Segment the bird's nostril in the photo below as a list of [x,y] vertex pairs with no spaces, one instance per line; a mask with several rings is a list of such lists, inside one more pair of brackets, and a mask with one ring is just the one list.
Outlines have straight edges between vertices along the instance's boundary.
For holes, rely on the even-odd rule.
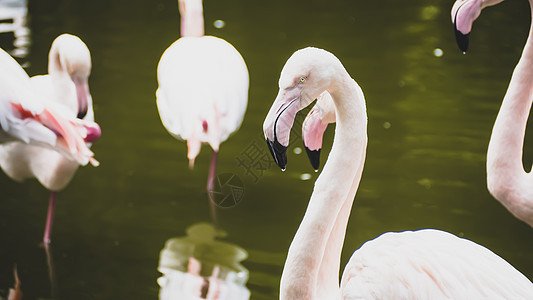
[[205,121],[202,122],[203,132],[206,133],[208,129],[208,125],[207,121],[203,120]]

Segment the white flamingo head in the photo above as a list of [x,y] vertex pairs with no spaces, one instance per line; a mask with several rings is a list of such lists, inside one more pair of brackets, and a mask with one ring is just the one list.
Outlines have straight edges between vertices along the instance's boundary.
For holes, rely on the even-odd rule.
[[333,54],[324,50],[316,48],[309,47],[297,51],[289,58],[282,70],[279,81],[279,92],[264,122],[263,127],[266,140],[270,151],[277,165],[284,171],[287,163],[286,151],[289,144],[290,131],[293,125],[295,116],[297,112],[312,103],[323,91],[335,89],[332,83],[335,82],[336,70],[341,63]]
[[88,80],[91,70],[91,58],[89,49],[83,41],[76,36],[68,34],[62,34],[56,38],[52,44],[50,52],[50,57],[49,74],[66,73],[75,85],[78,102],[78,118],[84,118],[87,112],[91,95],[89,91]]
[[467,51],[469,42],[469,37],[473,23],[479,16],[483,8],[497,4],[504,0],[457,0],[454,4],[451,11],[451,16],[455,31],[456,40],[460,49],[464,54]]

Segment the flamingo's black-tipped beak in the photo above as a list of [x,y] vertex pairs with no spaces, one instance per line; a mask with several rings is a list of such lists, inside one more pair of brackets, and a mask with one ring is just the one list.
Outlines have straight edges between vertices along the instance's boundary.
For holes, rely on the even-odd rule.
[[[469,38],[470,32],[469,32],[465,34],[460,31],[457,27],[457,15],[459,11],[459,9],[456,10],[453,22],[455,35],[457,44],[460,50],[465,54],[468,49],[469,43]],[[461,8],[461,6],[458,7]]]
[[460,50],[465,54],[468,49],[469,43],[469,37],[470,33],[464,34],[458,30],[454,22],[454,30],[457,44]]
[[282,171],[285,171],[287,163],[287,149],[288,147],[282,145],[278,142],[276,138],[272,142],[271,140],[267,138],[266,141],[271,154],[275,161]]
[[305,147],[304,147],[306,151],[307,155],[312,166],[316,173],[316,171],[318,171],[320,164],[320,153],[321,149],[315,150],[310,150],[309,148]]
[[88,83],[87,79],[85,78],[72,77],[72,81],[74,82],[76,89],[77,96],[78,102],[78,111],[77,118],[79,119],[83,119],[87,114],[89,106],[89,98],[91,97],[89,92]]

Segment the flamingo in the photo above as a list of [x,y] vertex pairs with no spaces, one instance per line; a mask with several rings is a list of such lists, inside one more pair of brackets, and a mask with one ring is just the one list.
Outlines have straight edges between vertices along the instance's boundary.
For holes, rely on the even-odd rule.
[[323,91],[319,96],[315,105],[309,112],[302,125],[302,134],[304,146],[305,149],[312,166],[317,173],[320,163],[320,153],[322,146],[323,135],[329,123],[335,123],[335,113],[333,101],[330,94],[326,91]]
[[[533,40],[532,31],[530,27],[529,35],[521,57],[515,68],[495,122],[489,142],[487,154],[487,186],[490,193],[517,218],[533,227],[533,174],[524,170],[522,159],[526,126],[533,100],[532,94],[533,90]],[[480,14],[482,9],[499,3],[504,0],[495,0],[489,1],[473,0],[467,1],[456,1],[452,9],[452,19],[455,25],[457,41],[460,49],[465,53],[468,47],[468,38],[473,22]],[[532,9],[533,0],[529,0]]]
[[33,87],[27,74],[17,62],[4,50],[0,48],[0,105],[0,144],[15,141],[21,141],[28,144],[39,145],[56,150],[76,161],[81,165],[85,165],[89,162],[94,165],[99,163],[93,157],[94,155],[85,144],[84,139],[87,138],[87,133],[92,130],[92,125],[66,119],[56,112],[53,108],[47,107],[40,101],[40,97]]
[[324,50],[310,47],[296,51],[288,60],[282,70],[279,81],[279,92],[266,118],[263,126],[265,137],[275,161],[282,170],[286,168],[286,151],[289,141],[289,135],[296,113],[308,105],[324,91],[328,91],[334,103],[337,124],[334,141],[328,160],[316,182],[307,210],[290,246],[282,274],[280,286],[280,299],[495,299],[530,299],[533,294],[533,283],[510,264],[486,248],[473,242],[443,231],[432,229],[386,233],[366,243],[353,254],[345,268],[339,286],[340,257],[350,212],[361,177],[366,154],[367,136],[367,119],[365,99],[361,88],[350,76],[339,60],[331,53]]
[[[31,87],[48,99],[46,105],[55,109],[64,119],[75,120],[75,124],[81,124],[86,130],[84,139],[88,144],[83,146],[87,147],[100,136],[100,128],[94,121],[94,115],[92,105],[92,100],[88,87],[88,78],[91,68],[90,52],[84,42],[76,36],[68,34],[62,34],[53,41],[49,54],[49,64],[48,68],[49,74],[31,77]],[[17,181],[22,181],[27,178],[35,178],[45,187],[51,191],[48,211],[43,240],[45,245],[50,243],[54,211],[57,197],[57,192],[65,188],[74,175],[80,163],[75,161],[56,151],[36,145],[19,142],[13,142],[0,145],[0,166],[8,176]]]
[[[246,64],[237,50],[230,44],[224,40],[213,36],[204,36],[204,26],[202,0],[179,0],[179,9],[181,16],[181,37],[166,49],[159,62],[157,73],[159,86],[156,93],[157,105],[162,123],[169,133],[176,138],[187,141],[189,165],[192,169],[196,156],[200,153],[201,143],[208,143],[213,151],[208,178],[207,189],[209,197],[213,189],[217,155],[220,144],[240,127],[247,105],[249,78]],[[212,218],[215,219],[213,201],[210,201]]]

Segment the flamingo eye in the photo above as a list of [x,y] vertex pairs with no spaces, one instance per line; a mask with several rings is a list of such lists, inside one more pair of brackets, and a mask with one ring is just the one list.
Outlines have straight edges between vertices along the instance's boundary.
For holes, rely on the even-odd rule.
[[299,80],[300,83],[304,83],[306,81],[306,77],[301,77]]

